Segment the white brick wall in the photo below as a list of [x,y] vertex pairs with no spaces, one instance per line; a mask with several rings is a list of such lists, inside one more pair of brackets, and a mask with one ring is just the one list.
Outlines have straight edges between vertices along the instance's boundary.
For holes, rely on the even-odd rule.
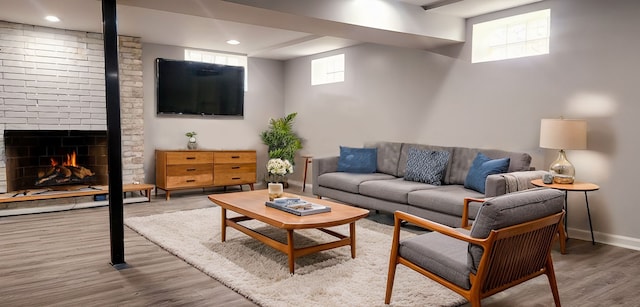
[[[0,192],[6,192],[6,177],[4,139],[4,130],[106,130],[106,113],[103,44],[102,34],[57,29],[0,21]],[[143,157],[144,128],[143,121],[142,56],[141,42],[139,38],[120,36],[119,41],[120,60],[121,105],[123,168],[123,183],[144,180]]]

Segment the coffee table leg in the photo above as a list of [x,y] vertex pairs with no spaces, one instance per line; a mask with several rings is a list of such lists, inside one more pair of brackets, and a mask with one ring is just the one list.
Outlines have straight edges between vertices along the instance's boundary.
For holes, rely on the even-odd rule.
[[288,257],[289,266],[290,274],[294,274],[295,259],[294,256],[294,248],[293,231],[292,229],[288,229],[287,231]]
[[226,210],[225,208],[221,208],[221,242],[225,242],[226,238]]
[[355,258],[356,256],[356,239],[355,222],[353,222],[349,224],[350,230],[351,250],[351,254],[352,258]]

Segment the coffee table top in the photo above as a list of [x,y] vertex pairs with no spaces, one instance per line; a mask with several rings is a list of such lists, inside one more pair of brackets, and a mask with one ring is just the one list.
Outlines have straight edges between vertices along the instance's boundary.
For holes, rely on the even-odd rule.
[[268,207],[264,204],[268,199],[268,194],[267,190],[257,190],[253,191],[216,194],[209,195],[208,198],[214,203],[223,208],[243,215],[266,223],[282,229],[292,229],[321,228],[342,225],[356,221],[368,215],[369,211],[367,210],[326,200],[302,196],[289,193],[285,193],[283,197],[298,197],[309,202],[331,207],[331,212],[320,213],[304,216],[299,216],[273,208]]

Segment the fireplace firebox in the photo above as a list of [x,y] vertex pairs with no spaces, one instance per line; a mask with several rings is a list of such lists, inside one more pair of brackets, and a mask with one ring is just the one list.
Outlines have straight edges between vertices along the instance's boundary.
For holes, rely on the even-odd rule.
[[54,189],[71,185],[106,185],[108,181],[107,162],[107,138],[106,131],[54,130],[5,130],[4,134],[7,184],[7,191],[15,191],[38,188],[49,187]]

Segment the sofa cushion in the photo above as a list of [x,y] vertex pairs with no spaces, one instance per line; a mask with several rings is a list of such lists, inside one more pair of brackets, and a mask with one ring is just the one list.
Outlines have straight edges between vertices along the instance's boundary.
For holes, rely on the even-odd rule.
[[453,151],[448,168],[443,181],[444,184],[464,184],[468,171],[478,152],[481,152],[491,159],[510,158],[510,163],[507,172],[524,171],[529,170],[531,160],[531,156],[525,153],[511,152],[499,150],[483,149],[456,147]]
[[428,184],[404,180],[403,178],[398,178],[394,180],[374,180],[362,182],[359,187],[359,192],[363,195],[405,204],[407,203],[407,196],[409,192],[418,190],[435,188],[436,186]]
[[[467,189],[460,185],[446,185],[430,189],[418,190],[410,192],[407,197],[408,204],[417,207],[456,216],[461,216],[463,209],[463,198],[468,197],[483,198],[482,194],[473,190]],[[477,214],[480,204],[478,203],[472,203],[469,211],[469,215],[472,219]]]
[[450,281],[457,285],[466,289],[470,289],[469,274],[470,270],[467,264],[467,250],[468,244],[464,241],[455,239],[437,232],[432,232],[402,240],[400,243],[398,251],[399,255],[437,275]]
[[450,154],[446,151],[438,151],[422,150],[415,148],[409,148],[407,156],[407,160],[406,173],[404,179],[409,181],[413,181],[436,185],[441,185],[441,181],[447,166]]
[[369,143],[365,143],[364,147],[371,148],[377,148],[377,172],[384,173],[398,177],[398,166],[400,154],[402,143],[394,142],[373,142]]
[[356,148],[340,146],[340,154],[338,162],[338,172],[359,173],[372,173],[376,172],[377,160],[377,148]]
[[[557,213],[562,212],[564,205],[564,193],[558,190],[543,188],[536,188],[502,195],[485,201],[481,207],[471,229],[470,236],[476,238],[487,238],[491,230],[495,230],[534,220]],[[482,247],[470,243],[468,261],[470,266],[475,273],[483,252]]]
[[358,173],[332,172],[334,173],[326,173],[321,175],[317,178],[319,186],[340,190],[353,193],[359,193],[359,187],[362,182],[373,180],[385,180],[396,179],[396,177],[387,174],[379,173],[366,173],[368,174]]
[[507,170],[510,162],[510,158],[492,159],[481,153],[478,153],[469,170],[463,187],[477,191],[483,194],[485,193],[485,184],[487,176],[497,174],[505,173]]
[[446,151],[450,153],[450,157],[447,165],[447,169],[445,172],[445,177],[451,162],[451,158],[453,155],[453,148],[449,147],[445,147],[432,145],[426,145],[418,144],[404,143],[401,150],[398,167],[398,172],[397,177],[406,177],[406,169],[408,157],[408,151],[412,148],[423,150],[438,151]]

